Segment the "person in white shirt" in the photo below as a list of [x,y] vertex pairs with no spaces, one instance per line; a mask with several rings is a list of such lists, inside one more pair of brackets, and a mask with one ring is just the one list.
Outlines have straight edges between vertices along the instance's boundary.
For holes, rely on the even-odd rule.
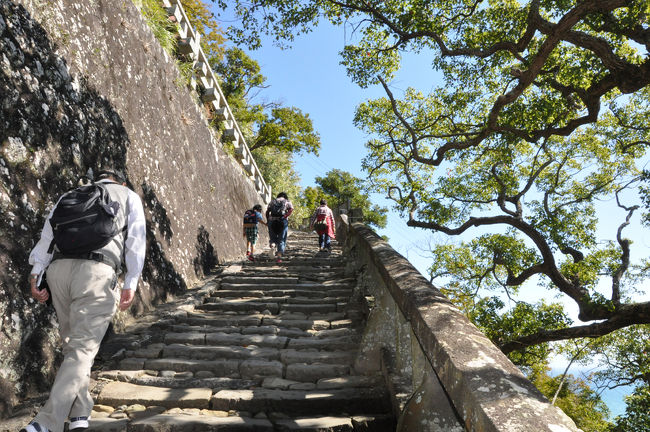
[[[84,256],[74,256],[64,255],[51,247],[54,236],[50,220],[54,209],[50,213],[44,225],[39,241],[31,252],[28,262],[33,266],[29,277],[31,294],[40,303],[46,302],[50,296],[47,290],[38,288],[47,268],[47,280],[59,323],[59,331],[62,339],[64,359],[58,371],[47,402],[32,421],[20,431],[33,432],[63,431],[65,422],[69,420],[69,430],[83,430],[88,428],[88,421],[94,404],[88,390],[91,367],[102,339],[117,308],[123,311],[129,308],[133,301],[138,282],[143,269],[146,246],[146,223],[141,198],[126,186],[124,178],[119,171],[108,168],[100,170],[97,183],[103,183],[112,199],[120,204],[117,216],[126,228],[111,239],[107,245]],[[124,284],[118,295],[117,280],[123,263],[126,267]]]

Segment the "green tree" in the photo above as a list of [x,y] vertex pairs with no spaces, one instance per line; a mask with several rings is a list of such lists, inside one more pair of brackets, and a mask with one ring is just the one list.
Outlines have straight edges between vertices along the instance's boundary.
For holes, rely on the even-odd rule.
[[557,406],[563,410],[568,416],[572,418],[578,427],[586,432],[607,432],[612,425],[607,421],[609,410],[600,397],[584,380],[568,375],[562,382],[560,377],[550,377],[547,372],[536,372],[529,376],[531,380],[542,393]]
[[624,414],[616,417],[614,427],[610,430],[613,432],[627,432],[631,431],[638,432],[650,432],[650,415],[648,414],[650,405],[650,385],[646,385],[636,388],[632,394],[626,397],[626,410]]
[[325,177],[316,177],[315,181],[326,199],[328,199],[328,205],[333,208],[340,208],[340,207],[361,209],[363,213],[364,222],[379,228],[384,228],[386,225],[386,216],[388,209],[371,203],[364,189],[364,183],[362,179],[354,177],[351,173],[337,169],[333,169],[326,173]]
[[629,431],[650,432],[650,325],[635,325],[618,330],[596,340],[592,346],[593,354],[592,358],[598,359],[599,367],[592,377],[598,388],[606,388],[611,389],[623,386],[630,386],[634,389],[626,398],[626,412],[615,419],[612,431],[617,432]]
[[[245,29],[232,33],[255,46],[262,31],[288,41],[320,20],[357,25],[357,40],[343,48],[342,59],[352,79],[363,87],[378,84],[384,87],[387,97],[360,105],[354,122],[372,136],[364,163],[377,191],[388,192],[398,210],[408,218],[407,225],[465,238],[482,227],[475,241],[460,244],[451,254],[477,253],[472,274],[485,276],[470,281],[486,290],[510,291],[528,281],[540,279],[551,292],[560,292],[576,304],[583,324],[543,329],[503,342],[499,347],[507,353],[540,343],[582,337],[596,337],[633,324],[650,322],[650,302],[635,303],[632,289],[642,276],[631,263],[630,242],[623,233],[640,206],[637,191],[641,181],[638,166],[650,141],[650,58],[641,50],[650,47],[647,21],[650,5],[646,0],[518,1],[408,0],[392,2],[359,0],[325,1],[258,0],[252,4],[236,2]],[[401,52],[430,54],[433,67],[442,73],[445,83],[427,95],[410,88],[398,99],[388,85],[399,65]],[[606,210],[614,241],[603,241],[596,236],[596,202],[610,203],[613,208]],[[462,272],[446,276],[458,284],[466,283]],[[610,289],[605,296],[596,286],[607,278]]]
[[223,56],[225,48],[225,39],[223,31],[208,5],[201,0],[181,0],[181,4],[186,14],[194,29],[201,35],[200,39],[200,43],[204,53],[209,60],[212,65],[221,60]]
[[650,325],[634,325],[611,333],[599,340],[599,344],[594,347],[600,361],[601,370],[595,372],[595,381],[602,387],[615,388],[621,386],[650,386]]
[[[559,304],[547,304],[543,302],[536,304],[531,304],[524,302],[517,302],[515,306],[504,312],[504,302],[496,297],[486,297],[473,304],[468,314],[470,319],[497,345],[543,329],[556,329],[565,328],[568,324],[568,320]],[[511,353],[510,358],[515,364],[528,370],[538,369],[545,366],[552,351],[552,347],[548,344],[536,344]]]
[[271,186],[274,196],[281,192],[286,192],[290,200],[294,206],[294,211],[289,221],[291,227],[298,228],[302,223],[305,218],[309,217],[311,209],[303,204],[304,198],[302,187],[300,185],[300,178],[294,167],[293,154],[287,151],[272,147],[265,147],[254,150],[252,153],[259,168],[263,174],[266,182]]
[[317,155],[321,145],[319,134],[314,130],[312,121],[308,114],[295,107],[285,107],[277,103],[255,103],[254,101],[261,91],[267,87],[265,78],[262,74],[258,63],[247,55],[244,51],[238,48],[228,48],[223,61],[213,67],[222,79],[221,86],[225,96],[251,150],[267,147],[272,147],[292,153],[312,153]]

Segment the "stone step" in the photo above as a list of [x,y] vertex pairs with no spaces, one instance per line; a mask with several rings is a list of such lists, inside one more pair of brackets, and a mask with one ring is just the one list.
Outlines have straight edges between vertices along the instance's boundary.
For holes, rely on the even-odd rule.
[[212,393],[212,389],[208,388],[188,388],[178,389],[149,386],[145,386],[122,382],[109,382],[102,389],[97,398],[97,403],[103,405],[115,407],[123,405],[132,405],[137,404],[145,406],[159,406],[167,408],[194,408],[205,409],[209,408]]
[[[213,301],[198,305],[194,308],[197,310],[206,311],[219,311],[226,312],[230,311],[239,312],[262,312],[276,315],[282,312],[298,312],[308,314],[317,313],[324,314],[337,311],[337,303],[317,303],[307,304],[275,302],[259,301],[244,299],[236,300],[224,300],[217,302]],[[341,302],[343,311],[347,304]]]
[[166,371],[163,375],[156,371],[147,371],[143,370],[133,371],[110,370],[108,371],[103,371],[97,374],[97,379],[104,380],[120,381],[143,386],[163,387],[172,388],[210,388],[214,391],[224,389],[243,389],[253,387],[259,387],[262,383],[262,379],[250,380],[209,376],[209,374],[198,374],[200,377],[187,377],[185,373],[170,373],[173,371]]
[[231,283],[265,285],[289,285],[298,283],[298,277],[288,277],[266,276],[246,276],[232,275],[228,275],[221,278],[222,283]]
[[212,297],[244,297],[248,296],[255,297],[258,295],[272,297],[303,297],[314,298],[337,297],[350,297],[353,291],[352,287],[323,287],[319,289],[308,289],[292,288],[280,289],[276,288],[270,289],[262,289],[257,286],[252,286],[228,284],[213,292],[209,295]]
[[269,325],[283,327],[295,328],[303,330],[324,330],[332,328],[330,321],[313,319],[294,319],[287,317],[266,317],[262,320],[264,325]]
[[348,336],[328,338],[302,337],[289,339],[286,346],[287,348],[299,350],[304,349],[331,350],[347,350],[351,351],[358,348],[360,341],[360,336]]
[[199,334],[190,332],[186,333],[166,333],[163,340],[168,344],[177,343],[184,344],[205,345],[244,346],[253,345],[260,347],[285,348],[289,338],[272,334],[250,334],[246,335],[238,333],[215,332],[211,333]]
[[[167,331],[178,333],[188,333],[188,340],[197,339],[200,343],[202,332],[206,335],[213,333],[231,333],[235,334],[239,333],[245,335],[274,335],[284,337],[311,337],[316,333],[329,330],[305,330],[280,326],[263,325],[259,326],[242,327],[199,325],[177,324],[168,324],[157,327],[163,332]],[[195,336],[190,335],[192,332],[200,332]],[[187,343],[180,341],[174,341],[181,343]]]
[[336,302],[332,303],[327,303],[323,303],[315,304],[304,304],[294,303],[280,304],[279,308],[281,312],[298,312],[308,314],[318,313],[323,314],[325,313],[336,312],[339,310]]
[[[281,296],[264,296],[263,291],[246,292],[243,298],[241,291],[229,291],[233,296],[222,296],[220,291],[216,291],[212,296],[203,298],[204,303],[219,303],[225,301],[222,299],[231,299],[236,297],[240,301],[274,302],[280,303],[301,304],[336,304],[349,301],[349,297],[343,296],[315,297],[299,296],[291,296],[287,295]],[[325,294],[330,294],[329,292]]]
[[[315,383],[322,379],[342,377],[350,375],[353,357],[335,353],[323,354],[320,359],[306,355],[303,360],[310,363],[285,363],[278,360],[251,357],[247,359],[199,359],[183,357],[151,359],[139,358],[127,358],[120,361],[120,368],[123,373],[145,370],[163,377],[179,379],[202,378],[225,378],[251,380],[267,377],[285,378],[294,381]],[[302,358],[295,354],[288,358],[292,361],[298,361]],[[133,382],[142,382],[147,380],[134,379]]]
[[234,300],[222,300],[218,302],[208,302],[195,307],[196,310],[207,311],[220,311],[227,312],[225,311],[246,312],[267,312],[276,315],[280,312],[280,302],[274,302],[260,301],[241,299]]
[[211,399],[211,408],[215,410],[235,410],[253,412],[277,412],[286,413],[292,417],[297,417],[311,415],[340,414],[384,414],[390,411],[390,407],[387,395],[384,391],[366,388],[351,388],[349,389],[336,389],[325,391],[272,390],[264,389],[240,390],[222,390],[213,395]]
[[279,360],[281,356],[281,350],[274,348],[259,348],[255,346],[248,347],[236,346],[232,345],[228,346],[183,345],[181,344],[172,344],[164,347],[161,353],[163,358],[185,358],[202,360],[219,359],[229,359],[242,360],[252,358],[271,360]]
[[351,365],[354,361],[356,355],[356,351],[322,351],[306,350],[286,349],[279,352],[280,359],[284,364],[289,365],[295,363],[300,363],[311,364],[318,363]]
[[168,414],[164,413],[131,422],[128,428],[128,432],[150,432],[154,431],[177,432],[209,432],[213,431],[224,432],[275,432],[275,427],[268,419],[262,418],[254,418],[242,416],[230,416],[220,417],[212,415],[199,415],[195,416],[184,414]]
[[314,364],[300,363],[286,365],[286,370],[284,374],[284,378],[295,381],[315,383],[322,379],[333,378],[350,375],[351,371],[351,367],[347,365],[335,364],[324,364],[318,363]]
[[245,267],[258,267],[262,268],[269,267],[274,267],[280,269],[290,269],[294,272],[296,268],[301,267],[307,269],[321,268],[336,269],[344,269],[346,264],[344,260],[340,258],[319,258],[301,257],[299,258],[293,258],[283,259],[282,263],[278,263],[274,260],[270,259],[268,261],[264,260],[248,261],[241,264]]
[[126,358],[120,361],[120,369],[125,370],[142,370],[184,372],[192,372],[183,376],[187,378],[193,377],[196,372],[209,372],[214,376],[218,377],[241,378],[239,372],[239,368],[241,361],[236,359],[201,360],[182,358],[162,358],[156,359],[134,358]]
[[330,268],[306,266],[295,266],[290,269],[272,266],[266,266],[256,267],[248,260],[249,264],[243,265],[241,269],[238,273],[243,276],[269,277],[276,277],[283,276],[303,279],[316,277],[322,280],[326,280],[335,281],[339,279],[347,282],[350,278],[345,272],[343,267]]
[[[216,346],[172,344],[166,346],[160,351],[161,359],[182,359],[211,360],[215,359],[224,360],[244,360],[253,358],[267,360],[280,360],[286,365],[293,363],[303,363],[352,364],[357,351],[324,350],[320,351],[311,349],[307,350],[291,349],[261,348],[254,346],[245,347],[232,345],[228,346]],[[153,361],[158,358],[148,358]],[[145,363],[146,366],[151,363]]]
[[395,432],[395,426],[393,417],[389,415],[381,414],[377,415],[372,415],[347,417],[333,416],[311,417],[303,417],[292,419],[280,419],[274,421],[275,431],[282,432],[387,432]]
[[197,326],[229,327],[230,326],[237,327],[260,326],[265,315],[258,314],[240,315],[217,315],[211,314],[191,313],[186,316],[176,318],[176,322]]
[[219,289],[239,289],[237,288],[248,290],[277,290],[281,289],[296,290],[312,290],[335,289],[354,289],[354,282],[343,281],[335,283],[326,283],[326,281],[315,280],[306,280],[306,279],[296,283],[286,283],[268,284],[255,282],[223,281],[219,284]]

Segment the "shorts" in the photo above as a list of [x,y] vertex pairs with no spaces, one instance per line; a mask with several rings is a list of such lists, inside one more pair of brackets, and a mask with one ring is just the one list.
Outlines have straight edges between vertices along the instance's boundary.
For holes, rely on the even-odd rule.
[[255,226],[251,227],[246,227],[245,230],[247,241],[254,245],[256,243],[258,235],[258,228],[256,224]]

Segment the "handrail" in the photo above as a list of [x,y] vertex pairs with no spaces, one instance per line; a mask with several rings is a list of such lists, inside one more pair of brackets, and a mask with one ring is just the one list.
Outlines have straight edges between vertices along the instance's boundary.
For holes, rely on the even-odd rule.
[[203,90],[201,98],[203,102],[211,104],[214,109],[216,117],[227,125],[222,136],[232,141],[237,156],[242,163],[245,171],[253,178],[256,189],[262,197],[265,203],[271,202],[272,196],[271,186],[267,185],[261,173],[246,142],[243,134],[229,106],[206,56],[200,45],[200,34],[194,30],[179,0],[162,0],[163,6],[169,14],[170,18],[173,17],[179,25],[179,51],[189,56],[193,61],[194,72],[190,84],[195,91],[199,83]]

